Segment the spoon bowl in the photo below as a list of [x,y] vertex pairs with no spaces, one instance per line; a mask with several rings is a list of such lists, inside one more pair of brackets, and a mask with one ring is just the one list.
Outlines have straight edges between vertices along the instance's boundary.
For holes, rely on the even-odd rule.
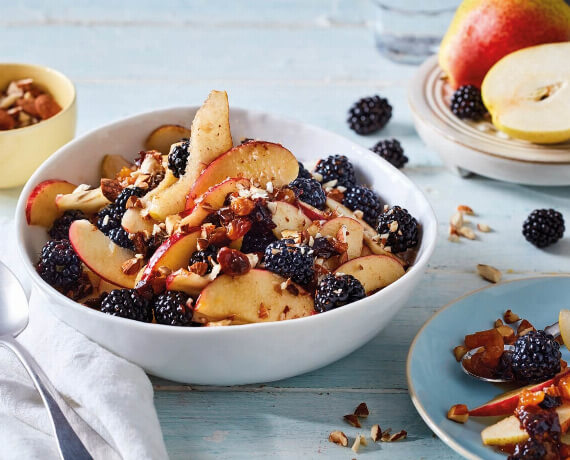
[[[471,350],[466,353],[461,360],[461,366],[463,371],[468,375],[483,381],[493,383],[505,383],[512,382],[512,379],[500,378],[490,378],[479,375],[471,372],[465,365],[466,360],[470,359],[474,355],[485,348],[483,347],[479,347]],[[514,351],[514,346],[510,345],[504,345],[504,351]]]
[[28,323],[29,313],[28,303],[24,289],[16,277],[5,265],[0,263],[0,336],[8,335],[14,337],[20,334],[26,327]]

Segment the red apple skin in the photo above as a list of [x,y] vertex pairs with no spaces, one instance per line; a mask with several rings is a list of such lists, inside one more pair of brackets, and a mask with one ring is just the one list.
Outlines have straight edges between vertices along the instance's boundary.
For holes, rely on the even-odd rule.
[[[199,234],[200,228],[196,227],[185,233],[176,233],[171,236],[157,249],[149,261],[144,270],[141,278],[140,285],[146,284],[152,277],[158,268],[164,265],[164,258],[170,250],[176,251],[179,243],[183,243],[186,238],[197,238],[197,234]],[[173,271],[182,267],[168,267]],[[192,254],[188,254],[188,258]]]
[[469,415],[476,417],[498,416],[511,415],[518,405],[519,397],[523,390],[538,391],[551,385],[564,376],[570,374],[570,370],[566,370],[554,377],[544,382],[536,384],[532,384],[503,394],[474,409],[469,411]]
[[314,221],[317,220],[328,220],[328,219],[324,212],[319,210],[316,208],[308,204],[299,201],[298,204],[301,209],[306,216],[310,219]]
[[71,193],[77,186],[66,181],[54,179],[41,182],[31,192],[26,202],[25,212],[28,225],[42,225],[48,227],[52,224],[59,214],[56,204],[55,199],[58,194],[64,194]]
[[449,82],[454,89],[469,84],[480,87],[484,77],[491,67],[504,56],[520,49],[546,43],[570,41],[570,7],[561,0],[465,0],[458,9],[440,47],[439,58],[440,65],[449,78]]

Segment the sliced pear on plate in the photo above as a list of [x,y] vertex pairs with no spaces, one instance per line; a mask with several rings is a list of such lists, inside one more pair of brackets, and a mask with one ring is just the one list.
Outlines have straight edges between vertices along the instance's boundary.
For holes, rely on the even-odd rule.
[[535,143],[552,144],[570,140],[570,42],[534,46],[517,51],[506,56],[496,63],[486,75],[481,88],[483,101],[490,113],[495,126],[512,137]]

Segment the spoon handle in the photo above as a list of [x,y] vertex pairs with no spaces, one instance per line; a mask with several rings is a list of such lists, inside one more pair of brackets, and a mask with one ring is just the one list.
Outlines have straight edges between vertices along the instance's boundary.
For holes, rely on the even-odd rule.
[[[0,346],[4,346],[12,351],[22,363],[40,394],[48,410],[57,441],[60,455],[65,460],[73,459],[78,460],[92,460],[93,458],[70,424],[70,421],[84,432],[99,438],[102,442],[106,443],[65,401],[55,389],[43,371],[26,349],[10,337],[2,336],[0,340]],[[116,453],[112,452],[111,457],[116,457]]]

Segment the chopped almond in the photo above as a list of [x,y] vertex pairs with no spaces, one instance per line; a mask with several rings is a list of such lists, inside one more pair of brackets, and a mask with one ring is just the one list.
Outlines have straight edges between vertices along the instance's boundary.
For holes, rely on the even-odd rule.
[[504,321],[508,324],[512,324],[517,322],[521,319],[520,318],[517,314],[513,313],[512,310],[509,309],[504,313],[503,317]]
[[346,435],[341,431],[334,431],[329,434],[329,441],[347,448],[348,444],[348,439]]
[[369,410],[366,403],[362,401],[357,407],[354,412],[354,415],[361,418],[367,418],[369,414]]
[[457,404],[452,406],[449,410],[447,414],[447,418],[458,423],[466,423],[469,417],[469,412],[467,406],[463,404]]
[[373,442],[376,442],[381,439],[382,431],[379,425],[378,424],[374,424],[371,428],[371,440],[372,438]]
[[478,274],[484,279],[493,283],[496,283],[500,281],[502,277],[502,273],[496,268],[489,265],[481,264],[477,264],[477,270]]
[[460,205],[457,207],[457,211],[464,213],[471,216],[475,215],[475,214],[471,207],[470,207],[466,205]]
[[468,348],[463,345],[461,345],[454,348],[453,352],[457,361],[459,362],[468,351],[469,351]]
[[354,427],[361,428],[361,425],[359,420],[357,416],[353,414],[348,414],[344,416],[345,421]]

